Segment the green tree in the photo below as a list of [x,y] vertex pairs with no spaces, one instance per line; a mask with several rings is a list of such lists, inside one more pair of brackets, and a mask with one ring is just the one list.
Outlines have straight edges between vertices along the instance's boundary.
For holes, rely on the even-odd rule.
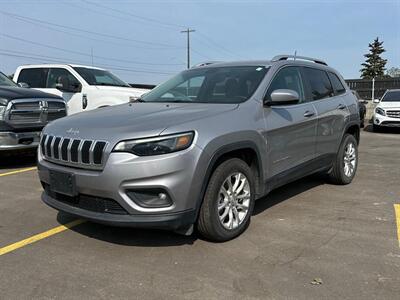
[[383,47],[383,42],[384,41],[380,42],[378,36],[373,42],[369,44],[369,53],[365,54],[366,60],[362,65],[364,67],[360,70],[362,79],[368,79],[384,77],[385,73],[385,66],[388,60],[381,58],[381,54],[386,51]]

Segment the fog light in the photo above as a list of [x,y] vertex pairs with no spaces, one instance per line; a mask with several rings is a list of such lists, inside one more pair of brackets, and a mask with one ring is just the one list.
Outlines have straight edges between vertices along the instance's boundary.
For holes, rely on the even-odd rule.
[[151,189],[145,189],[131,190],[127,190],[126,195],[127,193],[128,197],[138,205],[145,208],[157,208],[168,207],[172,205],[172,201],[167,192],[162,189],[158,188]]
[[375,121],[378,125],[380,123],[379,119],[376,119]]

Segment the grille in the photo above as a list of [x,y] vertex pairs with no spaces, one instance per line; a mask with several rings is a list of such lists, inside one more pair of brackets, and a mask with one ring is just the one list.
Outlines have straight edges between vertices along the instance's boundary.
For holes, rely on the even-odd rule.
[[105,198],[97,197],[81,194],[74,197],[68,196],[58,193],[51,191],[50,186],[47,184],[42,182],[42,183],[47,194],[52,198],[60,202],[66,203],[71,206],[94,212],[102,213],[119,214],[128,214],[126,210],[122,207],[121,207],[119,203],[114,200]]
[[400,118],[400,110],[390,110],[386,112],[387,116],[393,118]]
[[107,147],[107,142],[102,141],[98,141],[68,138],[49,135],[43,135],[41,139],[40,145],[42,155],[47,160],[61,164],[84,168],[100,169],[103,165],[104,161],[104,154]]
[[18,99],[10,102],[10,104],[6,111],[6,121],[14,127],[19,127],[30,126],[33,124],[40,126],[44,126],[50,121],[66,116],[66,111],[65,102],[60,100],[38,99]]

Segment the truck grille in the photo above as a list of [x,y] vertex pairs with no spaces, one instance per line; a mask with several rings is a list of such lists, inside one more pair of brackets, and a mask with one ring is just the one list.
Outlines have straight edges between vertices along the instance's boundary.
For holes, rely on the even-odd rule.
[[66,116],[66,106],[64,101],[55,99],[19,99],[15,100],[12,100],[7,108],[6,113],[6,120],[12,127],[17,128],[22,128],[32,126],[45,126],[49,122],[62,117]]
[[400,118],[400,110],[390,110],[386,111],[387,116],[393,118]]
[[40,144],[41,153],[45,159],[59,164],[68,165],[83,168],[101,169],[104,162],[104,153],[107,147],[108,143],[104,141],[97,141],[71,138],[48,135],[43,135]]

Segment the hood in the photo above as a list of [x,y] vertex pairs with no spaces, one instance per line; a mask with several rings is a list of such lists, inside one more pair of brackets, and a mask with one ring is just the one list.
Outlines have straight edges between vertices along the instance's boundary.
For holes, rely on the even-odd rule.
[[17,87],[6,87],[0,86],[0,98],[4,98],[8,100],[20,99],[25,98],[47,98],[58,99],[62,99],[61,97],[54,95],[42,92],[34,89]]
[[130,87],[109,86],[104,86],[96,85],[96,88],[102,91],[108,91],[116,93],[121,93],[125,95],[131,95],[136,96],[141,95],[149,91],[149,89],[142,89]]
[[[80,113],[54,121],[45,128],[45,134],[48,134],[74,138],[87,139],[103,140],[115,143],[122,140],[149,137],[160,135],[167,128],[172,126],[222,113],[237,108],[238,104],[209,104],[175,103],[130,103],[120,105],[96,109],[88,112]],[[196,128],[186,128],[187,132]]]
[[400,101],[390,101],[392,102],[388,101],[389,102],[382,101],[384,102],[381,102],[376,106],[384,109],[395,108],[399,108],[400,110]]

